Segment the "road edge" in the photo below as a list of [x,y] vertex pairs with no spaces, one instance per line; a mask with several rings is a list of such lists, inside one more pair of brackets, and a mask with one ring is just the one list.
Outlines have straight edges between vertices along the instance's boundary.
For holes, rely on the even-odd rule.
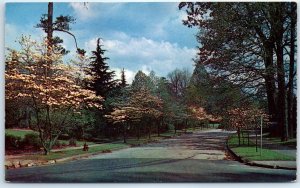
[[237,161],[239,161],[239,162],[249,166],[254,166],[266,168],[275,169],[293,170],[297,170],[297,166],[296,168],[291,167],[287,167],[274,165],[261,164],[253,162],[254,161],[249,161],[244,159],[240,156],[236,154],[236,153],[232,151],[228,144],[229,136],[226,140],[226,148],[230,155]]

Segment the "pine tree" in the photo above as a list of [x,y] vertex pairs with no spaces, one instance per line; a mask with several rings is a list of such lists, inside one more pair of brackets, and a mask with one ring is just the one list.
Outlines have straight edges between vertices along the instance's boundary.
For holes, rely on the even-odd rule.
[[127,86],[125,75],[125,72],[124,67],[121,72],[121,81],[120,86],[123,88]]
[[104,57],[104,52],[106,51],[102,49],[103,44],[102,46],[100,43],[100,38],[98,38],[97,43],[96,51],[92,51],[92,55],[90,64],[87,71],[87,74],[91,76],[91,80],[88,84],[88,88],[95,91],[97,96],[99,95],[105,97],[103,98],[107,98],[110,93],[116,86],[116,80],[113,79],[114,75],[115,77],[115,72],[109,70],[109,67],[105,61],[109,59],[110,58]]

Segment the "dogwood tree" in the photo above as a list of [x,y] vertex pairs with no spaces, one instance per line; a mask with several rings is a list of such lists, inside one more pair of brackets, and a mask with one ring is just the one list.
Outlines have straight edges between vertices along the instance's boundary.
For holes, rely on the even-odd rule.
[[159,119],[162,115],[162,102],[157,96],[151,95],[150,91],[146,89],[140,89],[142,90],[132,92],[127,102],[120,104],[116,104],[118,105],[114,110],[114,111],[105,116],[115,123],[123,125],[123,130],[124,142],[126,142],[126,132],[125,132],[128,128],[128,123],[135,121],[139,121],[138,130],[140,130],[140,124],[142,123],[147,124],[149,140],[151,137],[152,123],[157,119]]
[[[58,138],[66,128],[65,126],[65,122],[69,114],[76,112],[78,109],[86,107],[93,107],[102,108],[97,101],[102,100],[102,96],[96,96],[94,92],[82,88],[76,84],[73,78],[69,67],[64,64],[62,58],[62,54],[50,53],[52,54],[47,53],[49,47],[46,41],[42,43],[32,40],[28,37],[23,36],[20,41],[21,47],[21,51],[10,50],[9,54],[6,59],[6,65],[5,76],[6,82],[5,86],[6,92],[5,96],[7,100],[26,99],[30,101],[30,104],[35,113],[35,129],[39,132],[39,136],[45,155],[50,152],[52,147]],[[51,64],[47,63],[51,60]]]
[[[260,123],[260,118],[263,117],[263,121],[266,122],[268,121],[268,116],[263,110],[254,107],[248,108],[244,107],[246,108],[236,108],[231,110],[230,109],[228,113],[229,117],[229,125],[231,129],[237,130],[237,132],[239,140],[239,146],[240,144],[240,134],[243,129],[257,129],[261,127],[259,126],[262,126]],[[267,124],[262,125],[265,126]]]

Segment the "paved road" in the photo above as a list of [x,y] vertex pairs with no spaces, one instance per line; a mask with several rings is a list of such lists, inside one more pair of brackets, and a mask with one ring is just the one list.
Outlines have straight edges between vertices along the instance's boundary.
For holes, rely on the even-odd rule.
[[105,154],[97,155],[86,159],[48,166],[6,170],[6,180],[13,182],[284,182],[296,180],[296,171],[292,170],[269,169],[247,166],[235,161],[228,159],[225,154],[225,141],[229,133],[219,130],[211,130],[209,131],[183,135],[178,137],[161,141],[161,142],[149,144],[142,147],[129,148]]

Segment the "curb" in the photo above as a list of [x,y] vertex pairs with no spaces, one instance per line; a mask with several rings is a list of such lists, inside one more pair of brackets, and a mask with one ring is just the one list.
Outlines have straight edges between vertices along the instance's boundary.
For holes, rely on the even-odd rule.
[[229,136],[226,141],[226,148],[228,152],[229,150],[230,155],[234,157],[235,159],[235,160],[239,161],[239,162],[249,166],[254,166],[266,168],[275,169],[293,170],[297,170],[297,168],[289,167],[279,166],[275,165],[259,164],[252,161],[249,161],[244,159],[240,156],[236,154],[236,153],[232,151],[228,145],[228,142]]
[[[63,158],[52,160],[36,162],[32,162],[32,165],[20,165],[21,163],[21,161],[16,161],[17,165],[5,166],[6,169],[16,169],[21,168],[34,167],[43,166],[47,166],[55,164],[67,162],[81,159],[90,157],[91,156],[100,154],[111,153],[111,152],[128,148],[130,147],[125,147],[123,148],[118,149],[114,149],[107,151],[100,151],[92,153],[81,154],[73,156]],[[15,162],[10,161],[9,162],[13,164]]]

